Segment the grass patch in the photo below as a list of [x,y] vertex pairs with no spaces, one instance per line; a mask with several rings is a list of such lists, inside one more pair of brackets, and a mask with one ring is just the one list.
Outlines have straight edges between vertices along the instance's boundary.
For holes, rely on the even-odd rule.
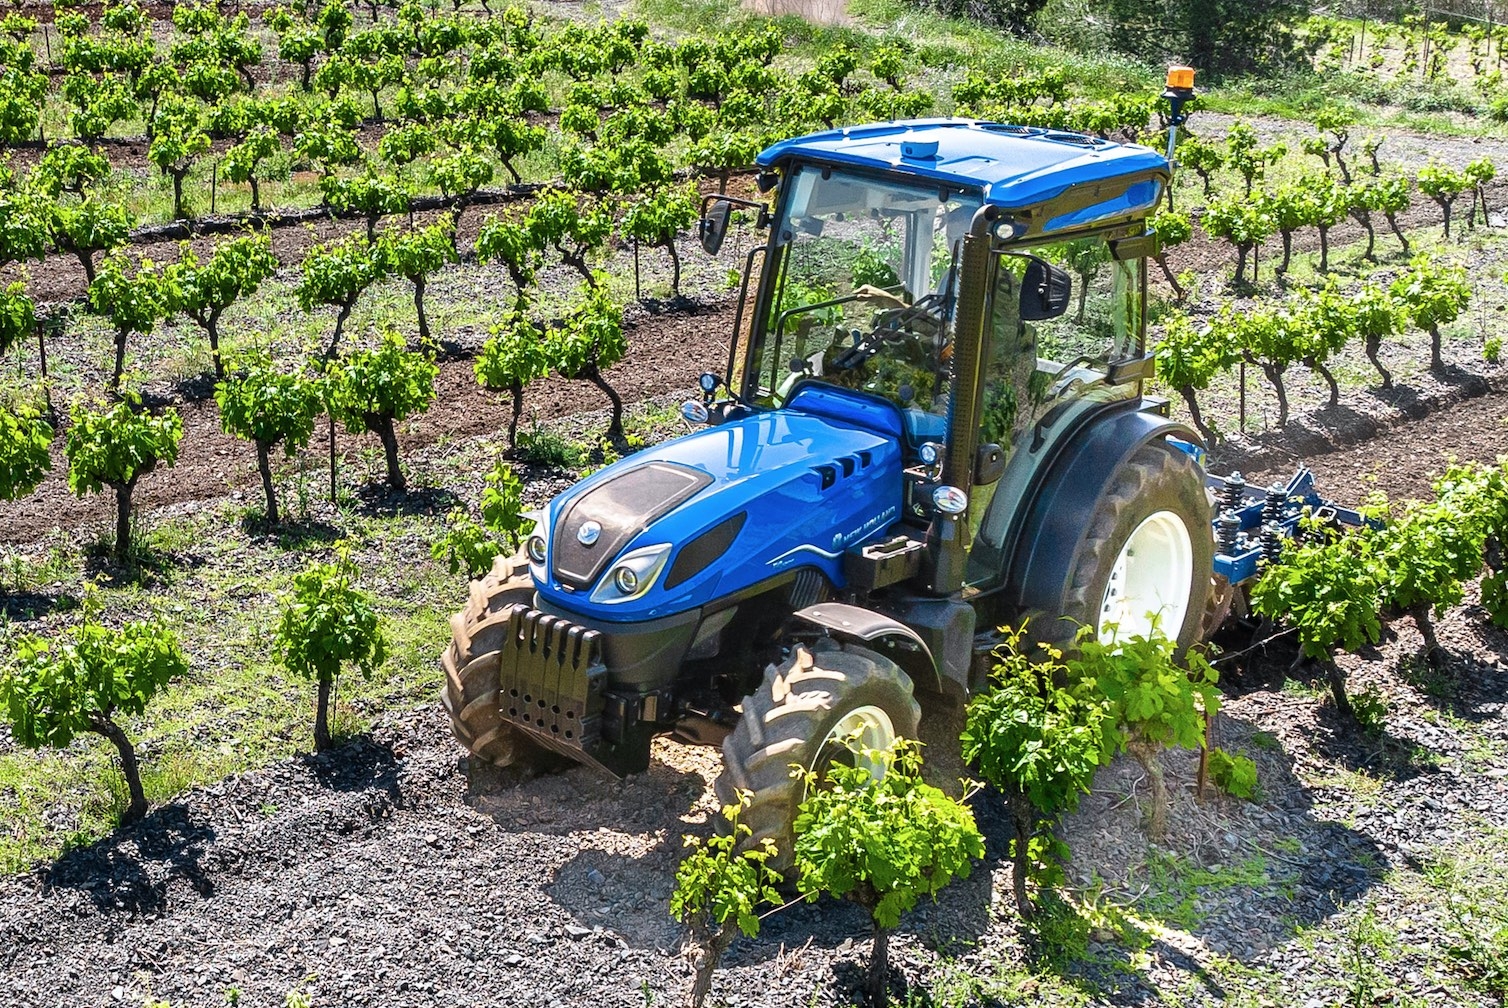
[[[181,791],[312,748],[313,686],[281,670],[270,650],[271,632],[293,577],[310,559],[329,555],[331,534],[291,539],[248,533],[229,507],[159,524],[149,536],[155,549],[171,548],[186,560],[153,578],[106,589],[105,619],[156,612],[177,632],[191,662],[191,673],[155,699],[146,716],[127,725],[142,763],[144,789],[150,802],[166,801]],[[448,636],[447,617],[463,602],[466,585],[429,558],[429,544],[440,526],[420,516],[373,517],[348,510],[327,516],[332,533],[351,540],[363,587],[375,594],[390,645],[390,660],[369,682],[350,676],[339,681],[334,723],[337,737],[359,734],[386,710],[431,705],[440,682],[436,656]],[[0,735],[0,870],[13,872],[100,837],[113,828],[126,801],[113,750],[103,739],[82,738],[62,752],[27,752]],[[53,633],[70,617],[59,615],[23,625],[20,630]],[[64,583],[82,580],[82,556],[73,555]]]
[[908,991],[904,1000],[896,1003],[896,1008],[964,1008],[977,1005],[1016,1006],[1023,1008],[1083,1008],[1093,1003],[1092,995],[1072,980],[1013,964],[1000,964],[991,975],[978,975],[976,965],[966,968],[949,963],[942,963],[931,969],[924,989]]
[[1508,997],[1508,830],[1481,824],[1471,847],[1457,851],[1441,851],[1426,865],[1424,880],[1444,902],[1450,939],[1443,951],[1452,970],[1472,988],[1502,1000]]
[[1258,855],[1224,866],[1219,865],[1206,869],[1179,855],[1153,850],[1144,866],[1149,892],[1135,901],[1133,908],[1137,915],[1165,926],[1188,932],[1196,929],[1206,916],[1208,899],[1223,890],[1235,888],[1252,889],[1267,885],[1271,882],[1265,859]]
[[571,470],[578,469],[585,465],[591,450],[591,446],[568,438],[550,427],[534,426],[518,431],[516,448],[519,459],[529,464]]
[[1374,805],[1380,801],[1384,785],[1384,780],[1359,770],[1354,770],[1338,767],[1329,775],[1316,778],[1308,782],[1311,787],[1320,788],[1329,788],[1344,792],[1361,805]]

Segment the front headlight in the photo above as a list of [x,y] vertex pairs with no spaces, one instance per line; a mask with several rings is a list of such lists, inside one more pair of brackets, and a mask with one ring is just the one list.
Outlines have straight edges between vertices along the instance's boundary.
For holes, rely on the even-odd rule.
[[600,580],[590,597],[591,602],[608,604],[619,603],[642,597],[651,587],[666,564],[672,545],[667,543],[640,548],[620,558]]
[[540,580],[544,580],[546,572],[545,567],[547,559],[547,539],[546,514],[540,511],[525,513],[522,517],[533,520],[533,525],[524,541],[524,549],[526,557],[534,573],[538,575]]

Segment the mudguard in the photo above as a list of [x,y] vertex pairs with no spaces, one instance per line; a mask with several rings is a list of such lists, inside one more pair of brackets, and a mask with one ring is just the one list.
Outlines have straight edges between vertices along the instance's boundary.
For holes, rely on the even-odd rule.
[[1169,436],[1196,446],[1203,446],[1198,434],[1185,425],[1143,410],[1127,410],[1110,414],[1080,430],[1040,482],[1022,521],[1011,531],[1016,543],[1007,543],[1006,556],[1012,556],[1005,596],[1019,608],[1029,599],[1053,596],[1067,578],[1077,545],[1086,532],[1084,523],[1122,465],[1145,444]]
[[895,619],[868,609],[842,603],[824,602],[793,612],[793,618],[824,629],[836,637],[864,645],[894,662],[907,673],[918,690],[931,693],[940,692],[942,688],[939,673],[931,651],[917,632]]

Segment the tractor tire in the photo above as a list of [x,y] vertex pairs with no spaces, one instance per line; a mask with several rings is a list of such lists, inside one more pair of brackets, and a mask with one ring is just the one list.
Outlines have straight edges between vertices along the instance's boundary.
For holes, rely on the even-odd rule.
[[442,656],[445,679],[440,698],[450,716],[453,735],[477,759],[505,767],[535,753],[538,748],[503,719],[498,702],[498,639],[509,623],[501,612],[516,603],[532,604],[535,590],[524,554],[497,558],[491,571],[482,578],[471,582],[468,605],[450,619],[454,639]]
[[1115,622],[1122,637],[1145,635],[1153,629],[1148,612],[1158,612],[1157,630],[1175,641],[1178,656],[1204,637],[1214,551],[1210,504],[1198,469],[1185,453],[1160,442],[1150,442],[1139,449],[1118,470],[1091,512],[1086,533],[1072,558],[1060,598],[1031,600],[1027,607],[1038,614],[1030,626],[1030,635],[1038,641],[1070,652],[1079,627],[1090,626],[1102,640],[1108,640],[1106,626]]
[[832,746],[856,728],[865,747],[885,749],[898,737],[916,739],[920,713],[910,678],[892,661],[863,647],[823,642],[812,647],[799,644],[779,667],[771,663],[757,692],[744,698],[741,721],[723,743],[724,768],[714,787],[721,805],[735,804],[738,790],[751,792],[752,800],[740,820],[752,830],[751,843],[767,838],[774,840],[777,852],[769,865],[787,876],[793,867],[793,823],[806,786],[791,776],[792,764],[819,769],[832,758]]

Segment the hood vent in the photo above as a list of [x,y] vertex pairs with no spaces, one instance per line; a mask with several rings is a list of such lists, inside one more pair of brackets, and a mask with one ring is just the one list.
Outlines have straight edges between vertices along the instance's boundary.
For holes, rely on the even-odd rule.
[[740,512],[692,540],[680,549],[667,574],[664,586],[667,591],[674,589],[702,572],[725,554],[742,529],[748,517],[747,512]]
[[840,480],[844,480],[869,467],[872,463],[872,453],[867,450],[839,457],[832,463],[826,463],[811,467],[811,471],[819,477],[821,490],[825,491],[836,485]]

